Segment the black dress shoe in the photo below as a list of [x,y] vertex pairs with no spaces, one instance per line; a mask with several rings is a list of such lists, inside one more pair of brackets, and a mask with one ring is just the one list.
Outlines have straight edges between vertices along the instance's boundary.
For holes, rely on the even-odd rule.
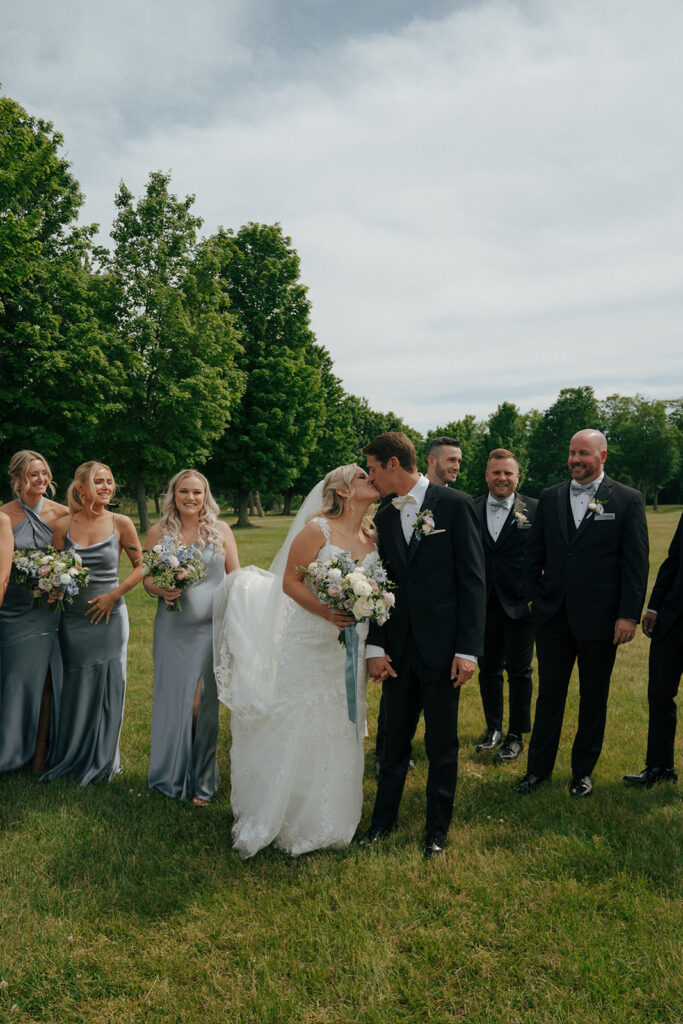
[[521,794],[528,794],[535,790],[543,783],[547,781],[547,777],[539,777],[532,773],[527,773],[514,787],[514,792]]
[[503,763],[510,762],[518,758],[524,748],[523,738],[516,734],[508,733],[505,738],[501,747],[493,756],[493,763]]
[[643,772],[637,775],[626,775],[623,777],[626,784],[632,786],[642,788],[650,788],[657,783],[667,781],[675,783],[679,780],[676,771],[672,768],[665,768],[654,766],[652,767],[646,767]]
[[503,739],[502,733],[498,730],[494,729],[488,729],[477,744],[475,748],[475,752],[483,752],[492,750],[499,746]]
[[423,851],[425,859],[431,859],[443,855],[446,851],[446,839],[444,835],[440,833],[435,833],[427,836],[425,842]]
[[366,832],[361,834],[357,840],[357,844],[362,847],[368,847],[376,844],[388,837],[394,828],[384,828],[377,826],[371,826]]
[[586,776],[574,778],[570,784],[569,791],[573,797],[587,797],[591,795],[593,790],[593,784],[590,776],[586,775]]

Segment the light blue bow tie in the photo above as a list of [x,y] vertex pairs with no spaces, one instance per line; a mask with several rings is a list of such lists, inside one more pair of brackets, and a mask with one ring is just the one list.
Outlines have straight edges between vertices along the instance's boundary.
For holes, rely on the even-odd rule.
[[581,485],[573,480],[571,482],[571,489],[572,493],[576,495],[584,493],[592,495],[595,493],[595,487],[593,484],[585,485]]
[[488,504],[493,510],[498,508],[508,510],[508,505],[504,502],[498,502],[494,500],[489,498],[488,500]]

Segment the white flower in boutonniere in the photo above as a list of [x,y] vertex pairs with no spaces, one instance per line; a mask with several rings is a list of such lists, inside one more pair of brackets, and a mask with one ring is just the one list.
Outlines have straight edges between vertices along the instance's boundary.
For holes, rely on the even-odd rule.
[[592,512],[596,515],[600,516],[604,514],[604,506],[607,502],[603,503],[594,499],[588,504],[587,509],[588,511]]
[[413,526],[416,539],[419,541],[423,535],[427,536],[435,530],[435,522],[432,511],[428,509],[423,509],[418,515]]
[[529,524],[529,520],[525,513],[527,511],[526,507],[523,509],[513,509],[513,515],[515,520],[518,527],[524,526]]

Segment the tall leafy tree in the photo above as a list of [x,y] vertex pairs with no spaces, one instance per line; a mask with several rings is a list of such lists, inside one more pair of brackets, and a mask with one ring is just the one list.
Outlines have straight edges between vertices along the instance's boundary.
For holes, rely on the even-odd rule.
[[568,478],[567,463],[569,443],[576,431],[586,428],[602,429],[602,419],[593,388],[589,386],[579,386],[561,390],[555,402],[538,419],[529,439],[529,466],[526,491],[533,496],[539,494],[542,489]]
[[299,256],[279,225],[246,224],[238,231],[222,230],[212,239],[212,250],[220,260],[222,275],[241,336],[243,349],[238,362],[246,380],[246,390],[227,431],[215,447],[209,465],[212,473],[224,488],[237,492],[240,525],[248,525],[247,510],[248,493],[253,490],[283,493],[289,489],[305,469],[325,421],[325,393],[322,381],[321,353],[310,326],[310,304],[305,286],[300,280]]
[[61,152],[64,140],[51,123],[31,116],[16,101],[0,96],[0,459],[5,463],[13,451],[30,446],[45,453],[57,475],[65,480],[76,463],[91,453],[100,416],[110,411],[115,395],[105,351],[106,340],[96,313],[95,281],[88,266],[95,225],[79,227],[76,222],[83,199],[78,184]]
[[244,388],[244,372],[235,364],[240,348],[215,248],[197,238],[202,221],[192,213],[193,195],[180,200],[169,191],[170,176],[159,171],[151,173],[144,194],[138,202],[123,182],[116,197],[117,214],[112,230],[113,250],[96,250],[106,280],[103,288],[111,333],[111,356],[121,380],[122,405],[107,425],[113,463],[135,489],[142,529],[148,529],[146,498],[149,485],[158,486],[181,467],[206,461],[214,441],[222,435]]
[[602,405],[609,447],[609,469],[624,482],[630,483],[641,491],[645,500],[651,496],[656,510],[659,491],[664,485],[676,477],[680,458],[679,438],[676,424],[668,417],[665,403],[657,400],[649,401],[639,394],[633,397],[614,395],[608,397]]

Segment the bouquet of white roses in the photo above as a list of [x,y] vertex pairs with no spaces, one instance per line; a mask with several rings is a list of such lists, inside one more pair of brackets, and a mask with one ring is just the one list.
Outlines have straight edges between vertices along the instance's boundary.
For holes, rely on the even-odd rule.
[[[389,580],[380,559],[370,560],[366,565],[358,565],[349,552],[343,551],[327,559],[318,559],[310,563],[304,573],[304,582],[323,604],[351,615],[358,621],[367,620],[379,625],[385,624],[396,599],[390,589],[394,586]],[[344,643],[345,634],[340,631],[340,642]]]
[[[170,536],[164,536],[163,541],[153,546],[151,550],[143,551],[143,575],[150,575],[153,583],[162,589],[185,589],[206,576],[200,550],[196,544],[190,545],[176,544]],[[168,611],[181,611],[180,599],[176,598],[166,606]]]
[[43,607],[46,598],[51,611],[60,611],[65,603],[71,603],[82,587],[88,586],[90,569],[83,565],[80,555],[73,549],[57,551],[49,545],[46,549],[19,549],[14,552],[12,563],[12,581],[31,590],[34,608]]

